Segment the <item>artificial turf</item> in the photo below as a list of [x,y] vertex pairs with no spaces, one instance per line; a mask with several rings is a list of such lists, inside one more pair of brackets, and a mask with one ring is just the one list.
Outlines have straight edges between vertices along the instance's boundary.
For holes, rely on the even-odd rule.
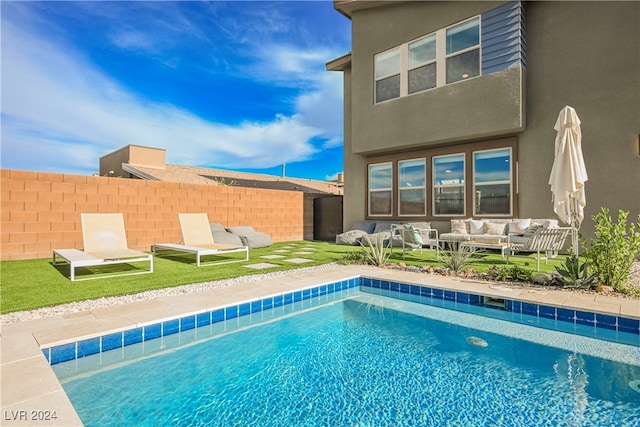
[[[337,245],[325,242],[298,241],[277,243],[267,248],[251,249],[249,261],[209,266],[196,267],[194,255],[175,255],[154,257],[154,270],[153,274],[131,275],[119,277],[96,278],[118,272],[129,272],[147,267],[147,263],[119,264],[102,267],[77,268],[77,278],[91,277],[96,279],[70,282],[69,277],[69,267],[65,264],[52,265],[52,259],[38,259],[0,262],[0,313],[21,311],[98,298],[124,295],[194,283],[198,283],[319,265],[357,258],[356,254],[363,249],[358,247]],[[421,265],[442,266],[433,251],[428,250],[408,252],[403,259],[401,249],[394,249],[388,262],[404,262],[409,265]],[[490,253],[474,257],[469,266],[480,272],[487,271],[491,265],[505,265],[499,254]],[[535,257],[510,257],[510,263],[535,271]],[[277,265],[266,269],[254,270],[244,266],[264,262]],[[294,264],[284,261],[290,258],[304,258],[312,261],[301,264]],[[556,267],[559,261],[555,260],[541,266],[543,272]],[[282,258],[262,258],[266,255],[286,255]],[[215,257],[207,259],[215,261]]]

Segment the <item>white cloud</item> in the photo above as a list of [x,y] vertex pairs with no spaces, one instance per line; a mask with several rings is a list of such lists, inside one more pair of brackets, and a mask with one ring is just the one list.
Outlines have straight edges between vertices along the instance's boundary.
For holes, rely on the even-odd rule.
[[[3,18],[2,161],[2,166],[8,168],[46,170],[62,172],[96,172],[99,157],[128,144],[145,145],[167,149],[168,161],[179,164],[223,166],[233,168],[265,168],[308,159],[317,149],[310,143],[315,137],[339,142],[341,130],[341,112],[335,109],[341,106],[341,76],[324,74],[308,77],[316,82],[295,101],[298,112],[288,117],[278,116],[267,122],[245,122],[235,126],[209,121],[176,106],[149,101],[136,95],[102,72],[70,46],[61,46],[26,31]],[[290,67],[297,75],[306,75],[310,64],[320,59],[321,53],[288,56],[283,49],[280,53],[282,74]],[[121,46],[151,50],[150,42],[144,34],[131,33],[118,40]]]

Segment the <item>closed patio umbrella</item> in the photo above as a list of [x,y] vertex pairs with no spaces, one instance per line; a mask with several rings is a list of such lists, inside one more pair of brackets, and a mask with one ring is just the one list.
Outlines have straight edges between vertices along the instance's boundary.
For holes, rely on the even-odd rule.
[[585,190],[584,186],[588,178],[581,148],[581,123],[573,107],[566,106],[561,110],[554,127],[557,132],[555,143],[555,157],[549,180],[554,206],[554,210],[560,220],[571,226],[572,242],[573,253],[578,256],[578,231],[584,218],[584,208],[586,204]]

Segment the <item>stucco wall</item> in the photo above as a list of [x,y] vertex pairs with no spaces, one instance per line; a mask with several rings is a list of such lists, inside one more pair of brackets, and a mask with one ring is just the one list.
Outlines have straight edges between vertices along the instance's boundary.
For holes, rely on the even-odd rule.
[[[518,140],[518,212],[521,217],[554,217],[548,180],[554,156],[555,120],[565,104],[574,107],[582,121],[583,149],[589,180],[586,186],[587,204],[582,231],[588,238],[593,232],[592,217],[604,206],[615,212],[619,209],[630,211],[634,221],[640,213],[640,69],[640,2],[525,2],[526,71],[522,73],[523,131],[497,124],[506,132],[503,136],[516,136]],[[423,138],[424,128],[413,123],[425,110],[404,107],[405,98],[386,102],[394,110],[386,116],[375,113],[373,102],[373,54],[497,6],[496,2],[409,2],[354,11],[352,15],[353,35],[352,67],[345,69],[345,92],[349,86],[352,99],[345,94],[345,176],[344,221],[345,229],[365,217],[365,155],[396,152],[417,148],[419,138]],[[442,144],[477,141],[487,137],[480,131],[461,141],[456,126],[470,130],[466,117],[454,109],[445,113],[434,131]],[[492,108],[491,95],[475,91],[473,106],[487,98],[487,109]],[[428,100],[428,93],[407,96]],[[391,138],[387,129],[393,129],[398,136]],[[450,95],[465,97],[469,94],[455,92]],[[428,135],[423,146],[430,145]],[[451,86],[464,87],[459,83]]]
[[219,222],[225,226],[252,225],[257,231],[269,233],[275,242],[303,239],[305,221],[313,222],[313,218],[305,216],[303,194],[299,192],[246,188],[242,187],[183,184],[141,180],[22,171],[2,169],[0,173],[1,202],[0,259],[7,260],[51,257],[53,248],[82,248],[80,213],[107,212],[123,212],[128,244],[133,249],[148,251],[153,243],[180,241],[181,237],[177,214],[181,212],[206,212],[211,222]]
[[378,153],[388,150],[403,150],[464,140],[507,135],[523,130],[525,124],[523,106],[523,70],[517,67],[380,103],[374,104],[374,74],[373,59],[376,54],[478,14],[500,3],[461,2],[455,3],[413,2],[355,12],[353,17],[352,94],[355,108],[351,110],[353,130],[351,152],[358,154]]
[[583,151],[589,179],[586,185],[587,203],[582,231],[587,235],[593,234],[592,216],[605,206],[615,213],[619,209],[630,211],[634,221],[640,213],[640,154],[637,149],[640,129],[640,2],[529,2],[526,7],[527,21],[527,129],[519,137],[520,211],[532,217],[548,217],[553,215],[548,179],[553,161],[555,131],[553,127],[560,111],[566,104],[574,107],[582,123]]

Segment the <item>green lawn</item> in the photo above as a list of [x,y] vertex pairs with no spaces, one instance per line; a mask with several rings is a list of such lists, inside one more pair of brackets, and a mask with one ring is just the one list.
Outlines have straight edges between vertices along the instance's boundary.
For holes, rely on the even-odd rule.
[[[68,279],[69,269],[67,264],[52,265],[51,259],[41,259],[0,262],[0,314],[63,304],[71,302],[131,294],[181,285],[210,281],[325,264],[343,260],[360,251],[360,247],[344,246],[323,242],[298,241],[277,243],[270,247],[250,250],[250,261],[196,268],[194,255],[174,255],[154,258],[154,274],[133,275],[72,282]],[[405,262],[409,265],[422,265],[443,266],[435,257],[435,252],[427,250],[409,252],[403,261],[401,249],[394,249],[389,262]],[[147,262],[134,265],[124,264],[83,269],[77,268],[77,277],[94,277],[146,266]],[[491,265],[505,265],[498,254],[477,255],[470,266],[480,272],[487,271]],[[533,270],[536,264],[534,256],[524,257],[510,257],[510,264]],[[294,264],[283,262],[287,258],[267,259],[261,257],[276,254],[284,254],[288,257],[308,258],[314,261],[302,264]],[[263,270],[252,270],[243,265],[268,262],[278,266]],[[541,268],[544,272],[559,264],[556,259],[546,265],[542,261]],[[278,253],[284,247],[290,247],[290,253]],[[295,252],[312,252],[312,254],[295,254]],[[304,249],[315,247],[313,251]],[[228,255],[242,256],[243,254]]]

